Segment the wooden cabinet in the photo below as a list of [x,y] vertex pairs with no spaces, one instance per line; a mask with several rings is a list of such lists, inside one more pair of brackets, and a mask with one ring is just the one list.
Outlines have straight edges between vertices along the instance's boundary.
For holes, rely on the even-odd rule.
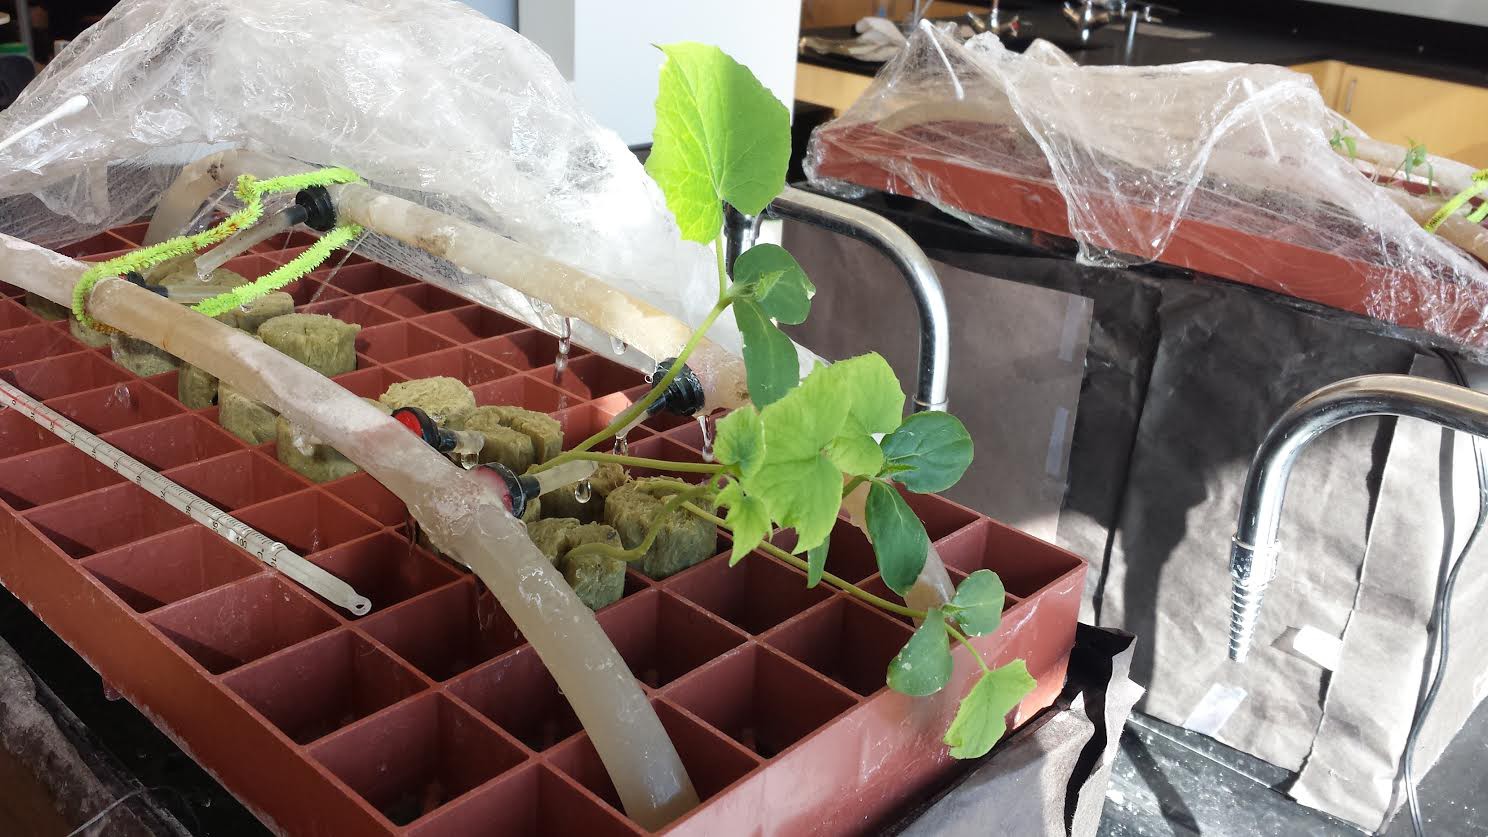
[[1314,77],[1326,103],[1374,138],[1404,146],[1422,142],[1430,153],[1477,167],[1488,167],[1488,89],[1332,61],[1322,61],[1292,67]]

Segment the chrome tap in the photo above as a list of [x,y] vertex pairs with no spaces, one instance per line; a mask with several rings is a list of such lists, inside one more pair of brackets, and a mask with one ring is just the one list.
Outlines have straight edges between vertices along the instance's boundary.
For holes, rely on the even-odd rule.
[[992,0],[990,10],[984,15],[980,15],[974,12],[967,12],[965,16],[974,32],[979,33],[991,32],[1000,38],[1004,35],[1015,37],[1019,36],[1022,24],[1019,16],[1015,15],[1008,21],[1002,21],[1000,15],[1000,0]]
[[1229,658],[1243,663],[1252,645],[1265,591],[1277,572],[1280,551],[1277,539],[1286,485],[1292,466],[1306,445],[1324,432],[1352,418],[1390,415],[1423,419],[1452,430],[1488,438],[1488,394],[1435,380],[1399,375],[1370,375],[1348,379],[1323,387],[1295,403],[1273,425],[1257,450],[1244,485],[1236,532],[1232,540],[1230,570],[1233,582],[1229,639]]
[[1070,24],[1078,30],[1081,43],[1087,42],[1092,32],[1108,24],[1111,20],[1111,15],[1104,2],[1098,3],[1094,0],[1085,0],[1077,6],[1067,0],[1063,5],[1063,15]]

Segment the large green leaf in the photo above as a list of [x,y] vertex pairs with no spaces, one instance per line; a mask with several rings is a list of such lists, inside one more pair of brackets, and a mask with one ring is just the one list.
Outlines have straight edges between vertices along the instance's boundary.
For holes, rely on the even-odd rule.
[[944,743],[948,745],[952,756],[961,759],[978,758],[990,751],[1006,731],[1006,716],[1036,686],[1036,681],[1029,675],[1024,661],[1020,659],[983,674],[961,703],[955,716],[944,737]]
[[876,556],[879,569],[885,584],[901,595],[905,594],[914,583],[923,569],[929,546],[929,539],[922,523],[897,491],[883,483],[875,481],[870,488],[866,506],[866,523]]
[[950,678],[954,664],[948,646],[948,637],[943,615],[938,608],[932,608],[921,625],[890,663],[887,674],[887,684],[895,691],[915,697],[931,695],[943,688]]
[[763,427],[759,413],[752,405],[742,405],[717,422],[714,449],[717,460],[723,465],[737,465],[743,475],[749,475],[762,463],[764,455],[764,444]]
[[818,368],[793,390],[761,410],[766,455],[759,468],[745,479],[747,493],[762,498],[772,518],[782,526],[796,529],[798,537],[796,552],[805,551],[820,544],[831,532],[841,502],[842,474],[823,454],[823,449],[840,431],[846,415],[847,404],[837,394],[831,380],[822,376],[824,369]]
[[838,436],[827,445],[824,452],[834,465],[847,474],[858,476],[873,476],[879,473],[884,463],[882,451],[869,435],[859,433]]
[[1006,596],[1004,586],[997,574],[990,570],[982,569],[974,572],[958,586],[948,609],[966,634],[978,636],[988,634],[996,630],[999,625]]
[[804,271],[790,253],[778,245],[766,243],[754,246],[740,255],[734,263],[732,294],[754,299],[768,316],[781,323],[798,324],[804,322],[809,313],[811,297],[815,290]]
[[778,400],[794,387],[799,380],[799,367],[795,347],[791,340],[770,321],[756,302],[748,299],[737,299],[733,305],[735,318],[743,338],[743,355],[746,373],[746,380],[752,402],[762,408]]
[[900,426],[903,415],[905,396],[892,369],[878,353],[868,353],[834,363],[820,373],[834,390],[836,396],[848,400],[848,417],[854,423],[850,426],[854,432],[869,433],[888,433]]
[[917,413],[904,420],[900,426],[882,440],[881,445],[891,477],[916,493],[933,493],[946,490],[955,484],[965,472],[973,458],[973,443],[963,424],[954,416],[943,412],[934,411]]
[[784,105],[746,68],[715,47],[696,43],[677,43],[660,47],[667,57],[660,74],[653,145],[645,167],[661,188],[685,239],[705,243],[713,241],[722,229],[722,200],[747,214],[757,214],[782,190],[790,151],[789,114]]

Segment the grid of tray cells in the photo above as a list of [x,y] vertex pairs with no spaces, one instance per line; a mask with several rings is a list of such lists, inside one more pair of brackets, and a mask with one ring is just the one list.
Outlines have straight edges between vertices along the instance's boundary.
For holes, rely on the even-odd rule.
[[[109,348],[91,349],[69,336],[67,321],[46,321],[25,307],[21,290],[0,284],[0,375],[79,424],[351,584],[374,603],[372,613],[357,619],[315,597],[13,411],[0,413],[0,500],[196,663],[204,676],[235,693],[311,760],[377,811],[386,833],[453,834],[476,826],[505,833],[642,834],[625,815],[595,751],[544,665],[472,574],[410,542],[407,511],[397,498],[364,473],[316,486],[277,462],[273,443],[250,447],[217,426],[215,407],[191,411],[176,399],[176,372],[140,379],[112,362]],[[660,582],[630,570],[623,599],[596,614],[658,712],[705,801],[883,690],[885,666],[911,633],[909,621],[880,612],[826,586],[808,590],[803,573],[760,552],[729,569],[727,536],[720,532],[720,555]],[[445,374],[471,385],[479,404],[513,404],[548,413],[562,422],[568,445],[587,437],[647,391],[642,374],[575,345],[564,377],[555,378],[557,338],[368,260],[338,252],[321,268],[287,288],[298,309],[361,324],[357,370],[334,379],[355,394],[374,398],[395,381]],[[985,565],[1003,573],[1011,609],[1071,569],[1045,563],[1030,571],[990,545],[990,521],[939,497],[909,496],[956,580]],[[633,455],[702,461],[702,431],[694,421],[662,415],[634,430],[629,439]],[[870,547],[859,531],[841,520],[834,535],[829,570],[884,596]],[[136,223],[60,249],[67,256],[99,262],[139,245],[146,225]],[[270,240],[226,266],[248,276],[258,276],[301,252],[304,235]]]

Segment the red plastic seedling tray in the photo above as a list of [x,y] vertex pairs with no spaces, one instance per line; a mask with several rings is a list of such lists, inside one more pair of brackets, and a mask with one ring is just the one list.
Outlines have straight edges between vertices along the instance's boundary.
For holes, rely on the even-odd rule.
[[[127,697],[275,830],[298,834],[638,834],[564,696],[496,601],[469,573],[409,542],[406,510],[394,495],[363,473],[317,487],[277,463],[272,443],[250,448],[215,425],[216,409],[189,410],[175,398],[175,372],[142,380],[69,337],[66,323],[45,323],[16,302],[21,291],[5,285],[0,302],[0,376],[346,580],[374,602],[374,612],[357,620],[330,606],[16,414],[0,412],[0,580]],[[705,802],[667,830],[673,834],[845,834],[866,831],[934,790],[957,769],[939,740],[976,667],[959,647],[956,679],[941,697],[911,700],[884,688],[885,668],[913,627],[827,587],[807,590],[802,573],[759,552],[729,569],[722,535],[720,555],[660,583],[631,571],[621,600],[596,615],[654,704]],[[646,391],[643,377],[603,354],[574,350],[564,380],[554,382],[555,337],[355,256],[326,287],[330,271],[318,271],[293,289],[301,307],[363,324],[359,369],[336,379],[352,392],[373,398],[399,379],[443,373],[464,379],[482,404],[519,404],[557,417],[570,444],[591,435]],[[1085,568],[1078,558],[936,496],[909,496],[955,579],[984,566],[1000,572],[1010,594],[1002,631],[976,641],[993,664],[1022,656],[1040,684],[1012,717],[1016,725],[1050,703],[1062,687]],[[629,436],[635,453],[700,461],[701,430],[690,420],[659,416]],[[857,530],[841,521],[834,534],[831,570],[883,595],[870,546]],[[133,224],[63,249],[84,259],[101,260],[138,243],[144,227]],[[250,271],[285,261],[307,242],[293,235],[260,247],[239,269]]]
[[[1488,346],[1488,333],[1480,315],[1488,301],[1483,289],[1465,288],[1425,271],[1417,276],[1378,263],[1378,248],[1364,241],[1367,232],[1358,226],[1326,236],[1316,235],[1309,219],[1268,217],[1263,211],[1232,202],[1230,208],[1190,206],[1189,215],[1181,220],[1158,261],[1414,329],[1427,331],[1469,345]],[[913,198],[928,193],[969,213],[1065,237],[1071,237],[1065,198],[1049,174],[999,172],[976,160],[985,158],[997,139],[987,137],[988,126],[977,123],[939,122],[919,127],[922,138],[877,130],[872,124],[831,126],[817,132],[814,139],[820,154],[816,175]],[[1133,218],[1136,228],[1157,216],[1150,208],[1108,196],[1110,216]],[[970,145],[954,160],[948,150],[951,137],[963,137]],[[1381,311],[1380,297],[1389,295],[1389,304]]]

